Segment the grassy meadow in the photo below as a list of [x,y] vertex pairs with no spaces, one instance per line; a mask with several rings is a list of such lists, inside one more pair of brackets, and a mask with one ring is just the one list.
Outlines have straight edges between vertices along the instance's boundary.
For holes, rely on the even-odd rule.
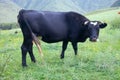
[[[61,48],[62,45],[61,42],[52,44],[48,44],[43,42],[41,42],[42,48],[44,55],[43,59],[41,58],[35,45],[34,46],[34,54],[36,58],[37,62],[36,63],[32,63],[30,59],[29,55],[27,55],[27,61],[28,67],[24,68],[21,65],[21,52],[20,48],[23,39],[22,34],[20,29],[6,30],[0,30],[0,80],[120,80],[120,17],[117,13],[120,9],[116,9],[112,10],[109,10],[87,15],[87,17],[91,19],[92,20],[100,20],[104,21],[109,24],[108,25],[106,29],[101,29],[99,39],[100,37],[100,41],[95,43],[89,42],[89,40],[88,40],[84,43],[79,43],[78,46],[78,54],[79,55],[75,56],[71,45],[70,42],[66,51],[65,58],[61,60],[60,58]],[[16,31],[18,32],[16,35]]]

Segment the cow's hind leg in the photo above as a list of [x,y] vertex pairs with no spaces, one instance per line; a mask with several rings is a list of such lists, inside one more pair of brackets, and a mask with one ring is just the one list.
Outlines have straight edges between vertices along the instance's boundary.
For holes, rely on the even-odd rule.
[[36,62],[33,52],[33,45],[32,40],[29,44],[29,46],[28,51],[32,62]]
[[62,48],[62,50],[60,58],[63,59],[64,57],[64,53],[67,47],[68,43],[68,41],[63,41]]
[[27,66],[26,61],[26,56],[28,51],[30,55],[32,61],[35,62],[36,61],[34,55],[33,54],[32,45],[33,47],[32,39],[25,39],[21,47],[22,55],[22,66]]
[[24,42],[21,47],[22,57],[22,65],[23,67],[27,66],[26,61],[27,49],[25,45],[24,46]]

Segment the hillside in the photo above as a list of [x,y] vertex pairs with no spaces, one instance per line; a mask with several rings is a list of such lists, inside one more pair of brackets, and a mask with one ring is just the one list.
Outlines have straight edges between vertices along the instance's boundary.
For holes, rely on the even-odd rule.
[[0,23],[7,23],[16,22],[16,17],[18,13],[18,11],[20,8],[14,3],[9,0],[0,0]]
[[112,4],[112,7],[119,7],[120,5],[120,0],[118,0]]
[[113,21],[111,20],[119,19],[120,17],[120,15],[118,13],[120,10],[120,8],[111,8],[109,9],[101,10],[93,12],[87,15],[90,19],[94,20],[97,19],[95,20],[100,20],[107,21],[109,23]]
[[88,12],[93,11],[99,9],[108,8],[116,1],[118,0],[91,0],[93,1],[89,0],[11,0],[20,6],[27,9],[32,9],[43,10],[47,10],[60,11],[64,11],[73,10],[78,12],[79,10],[80,14],[82,12]]
[[60,1],[56,0],[29,0],[23,1],[25,0],[18,0],[20,1],[16,0],[11,0],[13,1],[22,7],[28,9],[42,10],[57,11],[74,11],[82,13],[84,13],[84,10],[83,10],[78,6],[75,4],[74,3],[72,0],[58,0]]
[[76,3],[76,5],[80,6],[82,9],[88,12],[94,11],[98,9],[101,9],[108,8],[117,0],[91,0],[93,1],[89,0],[84,0],[86,1],[82,0],[71,0]]
[[116,1],[116,0],[92,0],[94,1],[86,0],[87,1],[81,0],[58,0],[60,1],[56,0],[0,0],[0,23],[7,23],[16,22],[17,17],[16,19],[16,17],[18,13],[18,10],[21,9],[17,6],[21,6],[22,8],[31,9],[42,10],[57,11],[75,11],[81,13],[86,13],[86,11],[91,11],[102,8],[108,7]]

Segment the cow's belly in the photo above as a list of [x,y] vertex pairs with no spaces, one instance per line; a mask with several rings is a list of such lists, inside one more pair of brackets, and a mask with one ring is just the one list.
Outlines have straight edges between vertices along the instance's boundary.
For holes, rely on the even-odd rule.
[[57,37],[53,39],[54,38],[48,38],[42,37],[42,41],[49,43],[52,43],[59,42],[64,40],[64,38]]
[[68,35],[67,37],[67,32],[60,32],[59,34],[59,30],[57,33],[48,33],[43,36],[42,35],[42,40],[45,42],[49,43],[53,43],[61,41],[65,41],[63,40],[67,39]]

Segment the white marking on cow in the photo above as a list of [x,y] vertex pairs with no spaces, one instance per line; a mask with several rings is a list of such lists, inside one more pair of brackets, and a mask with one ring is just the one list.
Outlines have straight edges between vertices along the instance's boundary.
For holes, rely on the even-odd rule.
[[95,40],[98,42],[99,42],[99,39]]
[[95,26],[99,23],[96,22],[91,22],[89,23]]
[[89,21],[86,21],[85,20],[84,25],[87,25]]

